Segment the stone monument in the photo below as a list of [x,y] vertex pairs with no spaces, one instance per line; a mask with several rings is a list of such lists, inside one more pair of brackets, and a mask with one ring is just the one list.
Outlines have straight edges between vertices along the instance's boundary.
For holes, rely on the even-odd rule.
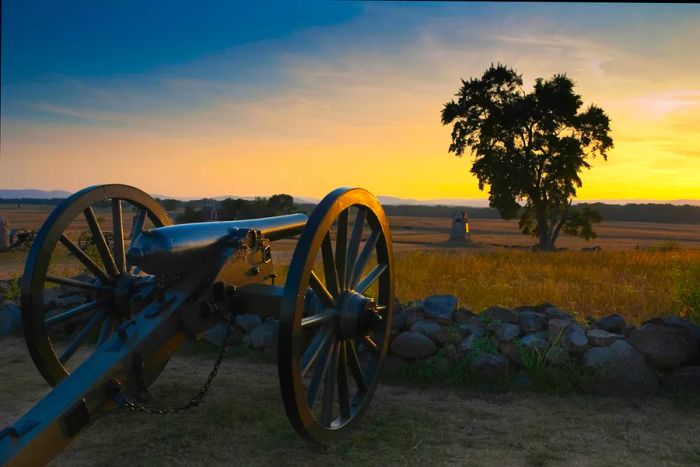
[[469,225],[469,220],[466,211],[458,211],[453,214],[452,219],[452,223],[450,235],[449,240],[452,241],[466,242],[470,240]]

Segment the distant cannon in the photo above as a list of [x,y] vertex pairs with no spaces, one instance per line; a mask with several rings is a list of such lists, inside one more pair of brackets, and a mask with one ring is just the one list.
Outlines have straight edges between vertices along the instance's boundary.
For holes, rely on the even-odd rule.
[[[0,431],[0,464],[33,465],[47,463],[98,416],[120,406],[141,412],[176,412],[200,404],[221,362],[236,314],[249,313],[279,317],[278,360],[279,383],[286,413],[294,429],[309,442],[328,444],[347,434],[362,418],[374,393],[388,348],[392,321],[393,277],[393,248],[387,219],[377,199],[361,188],[339,188],[325,197],[310,215],[294,214],[263,219],[173,225],[163,207],[145,193],[127,185],[104,185],[85,188],[58,205],[41,228],[29,254],[21,284],[21,301],[26,344],[39,373],[55,388],[15,423]],[[162,410],[143,405],[151,398],[148,389],[185,338],[196,338],[223,320],[228,322],[228,332],[209,377],[196,397],[177,409]],[[77,288],[90,294],[90,300],[56,315],[48,315],[43,299],[47,282]],[[299,240],[293,254],[284,285],[276,285],[270,242],[299,235]],[[50,270],[51,257],[59,249],[67,249],[93,277],[83,280],[53,275]],[[84,251],[65,234],[72,221],[82,216],[87,221],[100,261]],[[113,244],[109,245],[92,207],[107,201],[111,204]],[[87,317],[68,339],[60,340],[51,328],[77,316]],[[124,232],[123,212],[127,204],[137,209],[130,233]]]
[[10,245],[9,249],[14,250],[29,250],[37,236],[38,231],[29,230],[22,228],[16,228],[10,230],[9,237],[9,241]]

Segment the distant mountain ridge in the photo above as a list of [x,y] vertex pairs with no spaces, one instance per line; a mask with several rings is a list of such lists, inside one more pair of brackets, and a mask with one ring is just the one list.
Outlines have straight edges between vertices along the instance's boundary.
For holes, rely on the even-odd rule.
[[[490,202],[486,199],[468,199],[446,198],[422,200],[383,195],[378,195],[378,199],[383,205],[404,206],[444,206],[467,207],[488,207]],[[17,189],[0,189],[0,199],[49,199],[64,198],[70,196],[72,192],[61,190]],[[658,200],[632,199],[599,199],[595,200],[576,200],[574,204],[590,204],[599,203],[620,205],[631,204],[669,204],[677,206],[683,205],[700,206],[700,199]],[[183,197],[167,195],[152,194],[153,197],[163,199],[174,199],[182,201],[200,200],[205,198],[220,201],[228,198],[252,200],[257,196],[222,195],[211,197]],[[296,203],[301,204],[317,204],[321,198],[310,196],[299,196],[293,195]]]
[[35,189],[0,189],[0,198],[5,199],[46,199],[65,198],[71,195],[73,193],[63,190],[52,190],[48,191]]

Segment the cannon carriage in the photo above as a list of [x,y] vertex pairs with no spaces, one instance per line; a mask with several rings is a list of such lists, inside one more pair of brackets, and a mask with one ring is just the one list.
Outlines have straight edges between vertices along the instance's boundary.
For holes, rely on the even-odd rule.
[[[39,232],[28,257],[21,285],[22,314],[27,346],[34,364],[53,389],[20,419],[0,432],[0,465],[31,465],[47,463],[97,417],[119,407],[142,411],[158,411],[148,406],[149,388],[183,340],[196,338],[218,323],[226,322],[229,329],[209,379],[185,408],[199,404],[221,362],[236,315],[250,313],[279,318],[278,351],[279,383],[285,410],[293,428],[307,441],[328,445],[345,435],[361,421],[373,396],[387,352],[392,321],[393,277],[393,248],[387,219],[377,199],[361,188],[340,188],[328,194],[309,215],[295,214],[261,219],[174,225],[162,207],[146,193],[127,185],[103,185],[87,188],[68,198],[51,213]],[[48,311],[43,296],[55,284],[80,289],[89,297],[85,302],[56,314]],[[275,241],[299,236],[284,281],[279,279],[273,266],[272,248]],[[88,254],[65,233],[70,223],[82,216],[87,221],[98,256]],[[77,279],[54,274],[52,258],[66,251],[91,275]],[[112,242],[108,242],[92,207],[110,202]],[[68,337],[54,333],[52,327],[80,316],[80,326]],[[129,232],[125,232],[124,212],[128,205],[136,212]]]

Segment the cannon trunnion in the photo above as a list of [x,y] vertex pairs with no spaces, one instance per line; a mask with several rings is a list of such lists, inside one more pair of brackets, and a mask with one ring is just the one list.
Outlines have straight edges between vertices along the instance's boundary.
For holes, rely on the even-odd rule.
[[[34,465],[48,462],[97,417],[121,406],[147,410],[148,389],[185,338],[193,339],[223,321],[230,331],[237,314],[250,313],[279,318],[278,363],[281,394],[291,426],[306,440],[327,445],[344,436],[361,421],[375,390],[387,351],[392,320],[393,278],[393,251],[387,218],[377,200],[364,189],[339,188],[325,197],[309,216],[298,214],[251,220],[173,225],[168,215],[156,201],[138,189],[124,185],[92,186],[69,197],[53,211],[39,232],[28,257],[21,284],[23,321],[28,349],[36,367],[53,389],[18,421],[0,432],[0,465]],[[283,282],[276,278],[271,241],[300,236]],[[87,300],[58,311],[47,308],[47,297],[55,286],[82,290]],[[72,238],[75,221],[88,224],[94,244],[84,250]],[[73,278],[57,272],[56,264],[70,257],[82,272]],[[114,242],[105,241],[109,233]]]

